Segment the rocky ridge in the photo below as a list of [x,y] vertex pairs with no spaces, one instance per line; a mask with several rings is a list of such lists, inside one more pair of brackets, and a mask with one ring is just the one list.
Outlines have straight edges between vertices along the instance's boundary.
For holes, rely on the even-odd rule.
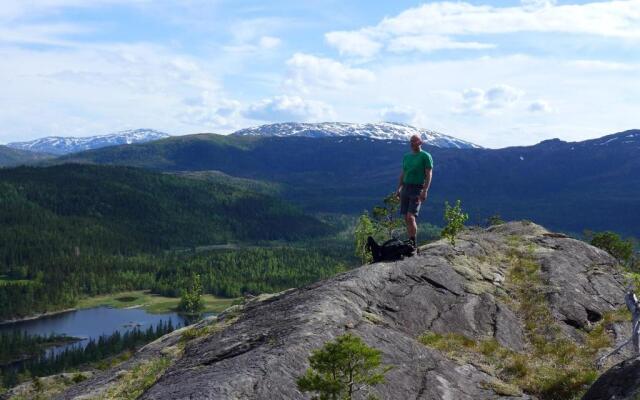
[[[624,280],[615,260],[604,251],[528,222],[515,222],[484,229],[470,229],[459,235],[455,247],[442,240],[422,247],[420,254],[402,261],[367,265],[318,283],[271,296],[260,296],[197,325],[173,333],[145,347],[126,363],[97,375],[63,392],[57,399],[115,398],[108,396],[141,365],[149,365],[161,357],[170,361],[141,392],[140,399],[310,399],[296,389],[295,380],[308,366],[307,359],[311,351],[345,332],[351,332],[382,351],[384,364],[393,365],[385,383],[375,388],[382,399],[517,399],[548,398],[548,392],[531,393],[508,381],[503,368],[488,365],[472,357],[460,358],[443,349],[423,344],[426,331],[434,337],[455,335],[484,343],[493,343],[504,354],[515,354],[526,360],[532,350],[532,327],[522,304],[528,299],[518,299],[519,288],[539,286],[549,318],[569,345],[584,348],[599,334],[602,344],[588,355],[594,359],[628,335],[627,321],[611,319],[623,308]],[[526,256],[537,277],[518,286],[514,271],[514,260]],[[629,356],[623,352],[613,363]]]

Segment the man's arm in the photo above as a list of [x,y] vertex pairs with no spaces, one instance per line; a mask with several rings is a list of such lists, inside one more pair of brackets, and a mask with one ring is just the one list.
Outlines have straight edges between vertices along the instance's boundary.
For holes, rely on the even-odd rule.
[[423,184],[423,188],[420,197],[421,201],[423,201],[426,199],[428,190],[430,186],[432,178],[432,168],[426,168],[425,171],[425,179]]
[[404,173],[404,171],[402,171],[399,177],[399,180],[396,192],[396,196],[400,197],[400,191],[403,185]]

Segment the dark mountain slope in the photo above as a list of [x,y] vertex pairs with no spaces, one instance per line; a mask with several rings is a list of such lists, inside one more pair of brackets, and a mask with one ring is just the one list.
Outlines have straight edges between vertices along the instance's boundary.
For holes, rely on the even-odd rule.
[[[587,229],[601,230],[610,229],[640,237],[640,215],[637,211],[640,197],[640,131],[628,131],[594,140],[571,143],[554,140],[546,141],[534,146],[499,149],[453,149],[426,147],[434,157],[435,175],[429,201],[425,205],[425,217],[439,223],[443,201],[461,199],[476,223],[498,212],[505,218],[527,218],[539,221],[555,229],[578,232]],[[284,195],[310,211],[326,211],[356,213],[369,208],[395,188],[402,155],[409,149],[404,142],[360,138],[244,137],[200,134],[166,139],[147,144],[113,147],[61,158],[59,162],[68,161],[131,165],[167,171],[218,170],[234,176],[272,181],[282,183]]]
[[53,155],[39,153],[23,150],[10,148],[9,146],[0,145],[0,167],[8,167],[36,162],[36,161],[48,159],[54,157]]

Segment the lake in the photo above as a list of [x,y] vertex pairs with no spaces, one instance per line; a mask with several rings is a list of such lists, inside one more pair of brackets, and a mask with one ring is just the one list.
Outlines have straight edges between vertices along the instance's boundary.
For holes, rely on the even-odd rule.
[[82,341],[59,346],[50,351],[56,352],[61,351],[70,346],[84,346],[92,338],[97,340],[101,335],[110,335],[117,331],[124,332],[138,327],[142,330],[146,330],[150,326],[155,326],[159,321],[168,322],[170,319],[174,327],[180,327],[192,322],[184,316],[174,312],[159,314],[152,314],[140,308],[129,309],[101,306],[99,307],[76,310],[48,316],[32,320],[22,321],[0,325],[0,332],[9,332],[15,330],[25,331],[30,334],[47,335],[51,333],[76,337],[84,339]]

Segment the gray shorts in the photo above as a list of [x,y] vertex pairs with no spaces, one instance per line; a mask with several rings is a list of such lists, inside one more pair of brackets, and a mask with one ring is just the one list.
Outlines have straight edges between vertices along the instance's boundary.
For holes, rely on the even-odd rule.
[[404,184],[401,190],[400,197],[400,214],[405,215],[408,213],[418,216],[421,204],[420,198],[420,194],[423,187],[422,183],[418,185],[412,184]]

